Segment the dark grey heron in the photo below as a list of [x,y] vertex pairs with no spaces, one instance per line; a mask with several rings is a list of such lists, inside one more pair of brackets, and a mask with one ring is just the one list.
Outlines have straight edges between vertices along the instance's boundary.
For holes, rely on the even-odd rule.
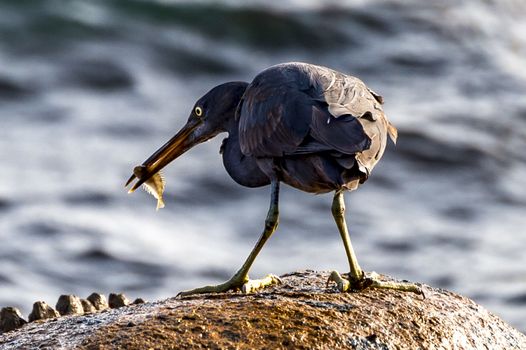
[[196,102],[186,123],[178,133],[145,161],[129,180],[127,185],[137,178],[133,191],[172,161],[191,148],[223,132],[229,133],[221,147],[223,163],[229,175],[242,186],[253,187],[271,185],[271,199],[263,233],[243,265],[229,281],[218,285],[203,287],[179,293],[185,295],[200,293],[223,292],[234,289],[241,289],[247,292],[278,282],[277,276],[270,275],[260,280],[249,280],[248,273],[260,250],[276,229],[278,224],[279,187],[281,182],[303,191],[313,193],[335,192],[332,204],[332,213],[343,241],[350,268],[347,280],[334,270],[329,280],[336,281],[339,291],[360,290],[368,287],[385,288],[421,293],[419,287],[413,284],[381,281],[376,274],[366,274],[359,265],[351,243],[345,219],[344,191],[355,189],[366,180],[384,152],[388,134],[394,143],[397,137],[397,130],[387,119],[381,107],[383,99],[357,78],[320,66],[294,62],[273,66],[258,74],[250,84],[245,82],[228,82],[215,87]]

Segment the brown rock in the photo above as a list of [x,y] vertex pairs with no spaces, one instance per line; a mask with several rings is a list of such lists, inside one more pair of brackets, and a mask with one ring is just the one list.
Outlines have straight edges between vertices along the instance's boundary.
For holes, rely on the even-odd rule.
[[[7,332],[21,327],[28,322],[22,318],[21,312],[17,308],[11,307],[5,307],[0,310],[0,331]],[[1,345],[1,339],[0,342]]]
[[126,297],[124,294],[120,293],[119,294],[111,293],[109,296],[109,301],[108,303],[110,308],[119,308],[127,305],[131,303],[130,302]]
[[84,310],[81,302],[79,297],[74,295],[61,295],[58,300],[56,306],[57,311],[62,315],[83,314]]
[[60,317],[60,316],[59,312],[43,301],[38,301],[33,304],[33,308],[31,313],[29,314],[28,318],[29,322],[31,322],[42,319],[53,318]]
[[146,301],[142,298],[137,298],[131,303],[135,305],[138,304],[144,304],[145,302]]
[[97,293],[92,293],[87,299],[95,308],[96,310],[100,311],[108,308],[109,306],[106,298],[104,295]]
[[239,292],[192,296],[181,299],[172,298],[167,300],[83,316],[58,318],[55,322],[31,323],[19,331],[0,335],[0,350],[12,349],[14,343],[20,348],[59,348],[64,344],[76,349],[192,349],[196,348],[237,349],[420,349],[526,349],[526,336],[469,299],[447,291],[424,286],[426,298],[412,293],[370,289],[355,293],[339,293],[333,288],[326,288],[325,283],[329,273],[307,271],[282,276],[282,284],[251,295],[244,295]]
[[85,299],[80,299],[80,300],[83,310],[84,313],[92,313],[97,311],[97,309],[95,307],[89,300]]

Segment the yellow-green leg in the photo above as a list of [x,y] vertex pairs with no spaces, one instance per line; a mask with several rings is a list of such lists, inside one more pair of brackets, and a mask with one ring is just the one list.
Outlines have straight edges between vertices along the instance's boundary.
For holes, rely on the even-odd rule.
[[279,279],[276,275],[267,275],[265,278],[257,280],[249,280],[248,273],[254,261],[266,242],[275,231],[278,225],[279,212],[278,208],[279,196],[279,181],[276,180],[271,182],[271,200],[270,205],[265,223],[264,231],[248,257],[242,266],[232,278],[224,283],[217,285],[206,286],[186,291],[180,292],[177,296],[185,296],[194,294],[213,293],[220,293],[232,290],[241,290],[245,293],[249,293],[273,284],[281,283]]
[[386,281],[381,281],[375,272],[365,274],[358,263],[354,250],[352,246],[345,218],[345,207],[343,191],[336,191],[332,205],[332,213],[343,241],[350,268],[349,277],[348,279],[343,278],[337,271],[332,271],[327,284],[332,281],[336,282],[338,288],[342,293],[351,290],[358,291],[369,287],[374,288],[380,288],[414,292],[418,294],[423,294],[422,289],[418,286],[414,284]]

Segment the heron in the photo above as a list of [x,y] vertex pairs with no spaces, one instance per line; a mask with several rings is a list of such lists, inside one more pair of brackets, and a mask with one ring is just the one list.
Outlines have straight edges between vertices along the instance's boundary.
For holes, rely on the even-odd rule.
[[331,211],[342,239],[350,270],[346,277],[335,271],[331,272],[328,283],[334,281],[339,291],[358,291],[368,288],[383,288],[420,293],[420,288],[416,284],[382,280],[378,274],[364,272],[358,262],[350,238],[345,218],[344,192],[356,189],[367,180],[385,150],[388,136],[396,143],[397,130],[388,120],[382,109],[383,98],[357,78],[326,67],[300,62],[290,62],[272,66],[259,73],[250,83],[239,81],[223,83],[213,88],[195,103],[185,125],[169,140],[148,158],[129,179],[126,186],[136,180],[130,190],[134,191],[171,162],[193,147],[223,133],[228,133],[220,148],[225,169],[233,180],[243,186],[252,188],[270,185],[270,203],[262,234],[240,269],[226,282],[181,292],[180,296],[204,293],[219,293],[233,290],[254,291],[279,282],[279,278],[273,274],[261,279],[249,280],[249,271],[259,252],[278,227],[280,182],[302,191],[316,194],[334,192]]

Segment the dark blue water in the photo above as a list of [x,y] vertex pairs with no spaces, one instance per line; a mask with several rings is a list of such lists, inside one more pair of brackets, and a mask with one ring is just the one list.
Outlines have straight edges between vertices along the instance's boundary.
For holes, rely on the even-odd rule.
[[[400,131],[398,146],[389,148],[368,182],[357,191],[347,194],[348,219],[359,260],[364,268],[457,291],[471,297],[524,332],[526,328],[526,106],[526,6],[520,1],[349,1],[323,5],[317,2],[281,1],[279,6],[260,2],[198,2],[117,0],[93,1],[40,1],[2,0],[0,8],[0,305],[17,305],[27,314],[33,301],[46,300],[53,305],[60,294],[121,291],[150,299],[172,296],[180,290],[228,278],[240,266],[261,231],[269,199],[268,189],[239,188],[225,173],[218,152],[222,136],[191,151],[166,169],[166,208],[156,213],[154,199],[142,191],[128,196],[123,186],[131,171],[178,130],[185,120],[195,100],[217,83],[232,80],[250,80],[259,70],[284,61],[305,61],[331,67],[358,76],[386,98],[385,112]],[[281,199],[281,219],[278,231],[257,259],[251,276],[309,268],[347,270],[344,250],[330,213],[331,195],[314,196],[284,187]]]

